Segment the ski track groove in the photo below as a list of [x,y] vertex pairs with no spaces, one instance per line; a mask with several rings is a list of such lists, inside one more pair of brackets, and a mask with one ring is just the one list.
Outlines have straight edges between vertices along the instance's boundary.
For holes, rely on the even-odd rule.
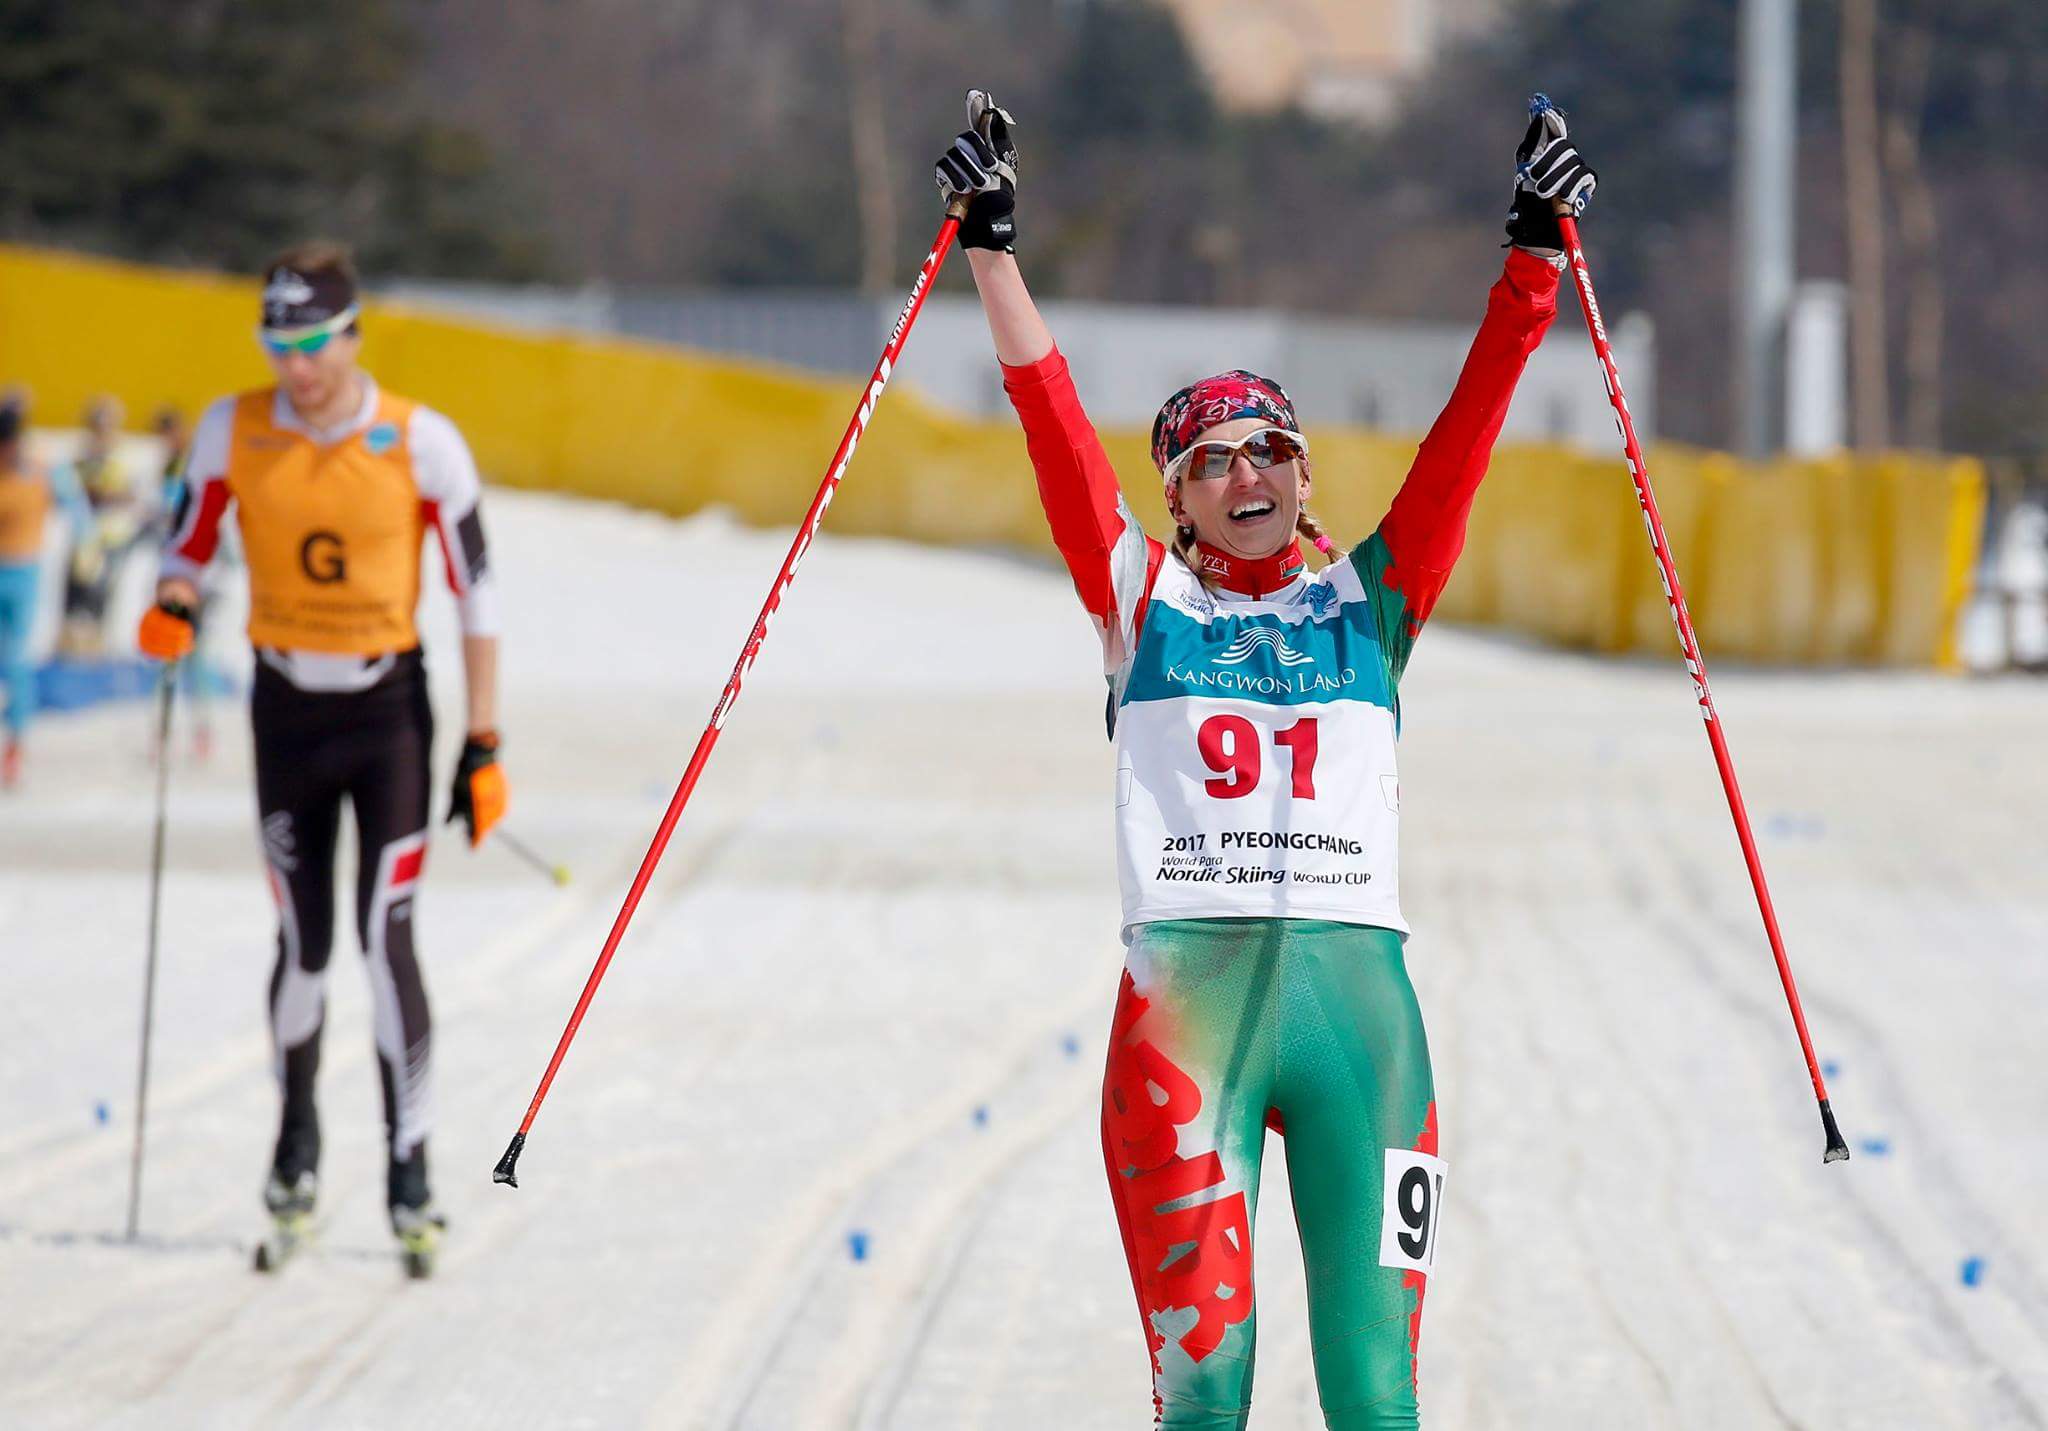
[[[923,1356],[937,1313],[949,1295],[975,1233],[991,1214],[1000,1194],[997,1180],[1057,1134],[1059,1124],[1046,1116],[1048,1110],[1066,1111],[1062,1100],[1072,1095],[1069,1085],[1078,1085],[1084,1096],[1076,1101],[1087,1103],[1086,1091],[1092,1087],[1099,1101],[1100,1076],[1075,1054],[1076,1071],[1065,1078],[1056,1078],[1037,1109],[1027,1108],[1005,1116],[1005,1135],[1014,1119],[1036,1117],[1028,1127],[1035,1129],[1043,1119],[1042,1130],[1012,1141],[959,1196],[951,1235],[937,1251],[934,1267],[917,1300],[900,1314],[910,1324],[907,1336],[896,1338],[897,1350],[868,1377],[862,1391],[858,1425],[862,1431],[884,1431],[907,1388],[912,1370]],[[1077,986],[1084,991],[1057,1023],[1078,1020],[1078,1013],[1095,1000],[1092,965]],[[1050,1061],[1057,1036],[1050,1028],[1040,1060]],[[1013,896],[1021,891],[1015,876],[1006,881]],[[880,1396],[879,1409],[871,1412],[868,1405]]]
[[[1712,952],[1683,921],[1666,912],[1655,896],[1654,885],[1646,867],[1618,858],[1610,866],[1625,903],[1636,910],[1645,925],[1660,931],[1662,943],[1681,956],[1697,975],[1699,984],[1734,1016],[1733,1027],[1744,1040],[1750,1055],[1744,1062],[1744,1070],[1763,1087],[1771,1082],[1758,1074],[1761,1062],[1757,1055],[1770,1040],[1764,1029],[1773,1023],[1773,1010],[1764,1002],[1742,993],[1715,964]],[[1783,1419],[1784,1413],[1762,1370],[1757,1367],[1743,1340],[1739,1320],[1707,1282],[1707,1302],[1726,1336],[1732,1339],[1764,1388],[1764,1394]],[[1610,847],[1619,850],[1629,847],[1618,840],[1610,840]],[[1696,1267],[1700,1265],[1696,1256],[1687,1260]]]
[[[744,1382],[744,1391],[729,1420],[736,1425],[742,1420],[755,1388],[755,1378],[762,1377],[773,1363],[781,1345],[795,1330],[795,1316],[791,1314],[778,1318],[779,1328]],[[842,844],[834,844],[828,866],[810,882],[819,892],[846,891],[845,876],[855,865],[850,851]],[[821,1275],[823,1259],[830,1255],[833,1239],[821,1238],[805,1260],[806,1276],[801,1280],[806,1291]],[[802,1012],[814,1013],[837,993],[829,980],[809,981]],[[749,1042],[759,1042],[765,1034],[766,1021],[757,1021],[750,1026],[753,1037]],[[786,1019],[791,1010],[785,1002],[777,1007],[778,1017]]]
[[[1028,1063],[1036,1046],[1053,1043],[1075,1010],[1098,1003],[1099,990],[1090,987],[1087,997],[1006,1044],[1001,1055],[980,1062],[981,1076],[961,1091],[937,1095],[908,1117],[895,1121],[891,1130],[909,1129],[883,1141],[879,1150],[857,1146],[811,1176],[816,1192],[792,1216],[783,1219],[785,1229],[796,1223],[801,1231],[776,1239],[777,1249],[755,1263],[754,1272],[717,1321],[725,1334],[702,1337],[684,1360],[685,1371],[670,1382],[673,1404],[665,1397],[662,1409],[649,1415],[649,1425],[706,1424],[723,1428],[740,1426],[744,1408],[789,1332],[795,1313],[819,1275],[818,1263],[830,1260],[838,1248],[839,1213],[894,1167],[958,1125],[977,1103],[987,1102],[1020,1064]],[[696,1367],[732,1364],[733,1358],[716,1354],[728,1343],[762,1342],[743,1333],[765,1325],[781,1329],[759,1357],[741,1359],[737,1386],[708,1394],[684,1389],[702,1383]],[[774,1276],[798,1264],[813,1271],[800,1279]],[[772,1296],[775,1285],[786,1289],[780,1297]]]
[[[858,1431],[888,1431],[918,1366],[922,1364],[938,1314],[955,1290],[971,1242],[983,1232],[1001,1197],[993,1175],[980,1186],[948,1231],[908,1321],[907,1334],[895,1339],[899,1344],[870,1380],[856,1424]],[[998,1173],[1013,1167],[1026,1154],[1049,1140],[1055,1130],[1005,1159]]]
[[[877,1328],[866,1340],[871,1345],[897,1344],[898,1349],[874,1364],[874,1370],[841,1381],[820,1409],[817,1424],[867,1427],[883,1424],[862,1414],[866,1402],[877,1394],[890,1403],[896,1401],[925,1341],[976,1223],[976,1211],[992,1205],[999,1178],[1053,1138],[1065,1123],[1088,1106],[1100,1079],[1084,1066],[1058,1079],[1046,1095],[1005,1123],[1005,1141],[954,1187],[943,1189],[926,1200],[926,1206],[937,1203],[941,1221],[919,1219],[921,1247],[915,1261],[902,1264],[896,1281],[919,1295],[907,1298],[890,1319],[894,1330],[885,1330],[883,1321],[853,1321],[852,1326]],[[859,1344],[838,1350],[838,1359],[860,1365]],[[1021,1126],[1021,1131],[1009,1135],[1010,1126]]]
[[[1014,1262],[1002,1296],[994,1298],[1001,1310],[1001,1321],[988,1340],[988,1348],[976,1375],[969,1379],[970,1402],[960,1409],[961,1431],[980,1431],[993,1388],[1002,1383],[1002,1373],[1011,1360],[1011,1347],[1023,1308],[1034,1304],[1043,1280],[1042,1261],[1025,1257]],[[1001,1199],[1000,1190],[992,1190],[959,1238],[959,1264],[947,1272],[949,1283],[956,1284],[970,1242],[978,1236]],[[907,1391],[912,1368],[906,1369],[906,1379],[892,1389],[886,1408],[876,1422],[875,1431],[887,1431]],[[918,1366],[922,1361],[929,1342],[928,1334],[920,1339]]]
[[[931,1270],[921,1279],[906,1271],[905,1280],[923,1284],[919,1296],[897,1313],[907,1330],[892,1339],[898,1349],[849,1392],[860,1408],[852,1425],[867,1431],[881,1431],[900,1402],[915,1364],[922,1357],[937,1313],[957,1275],[974,1232],[992,1210],[999,1195],[998,1180],[1053,1137],[1067,1114],[1067,1103],[1099,1103],[1101,1075],[1074,1054],[1077,1068],[1062,1079],[1054,1053],[1059,1025],[1079,1022],[1079,1015],[1102,996],[1095,986],[1096,972],[1092,963],[1075,985],[1080,993],[1047,1030],[1037,1060],[1050,1066],[1052,1086],[1031,1106],[1005,1115],[1002,1134],[1006,1141],[996,1154],[985,1156],[983,1170],[969,1178],[953,1198],[948,1220],[951,1235],[943,1240],[933,1231],[925,1234]],[[1023,891],[1010,866],[1007,888],[1013,897]],[[1025,1129],[1023,1136],[1010,1135],[1009,1129],[1021,1120]],[[868,1406],[881,1396],[880,1410],[870,1414]],[[943,1190],[925,1201],[947,1201]],[[989,1115],[995,1117],[997,1100],[990,1099]]]
[[348,1319],[342,1331],[319,1343],[317,1355],[299,1357],[295,1369],[280,1392],[268,1402],[272,1415],[264,1419],[270,1424],[300,1424],[297,1416],[331,1400],[337,1392],[348,1385],[348,1378],[337,1374],[329,1359],[359,1335],[391,1315],[391,1309],[383,1298],[373,1300],[356,1315]]
[[[1857,1064],[1859,1085],[1867,1078],[1876,1085],[1874,1102],[1890,1110],[1890,1125],[1904,1130],[1911,1141],[1937,1154],[1916,1162],[1914,1177],[1921,1193],[1947,1205],[1942,1209],[1956,1224],[1984,1230],[1974,1240],[2002,1264],[1997,1294],[2014,1303],[2025,1324],[2038,1330],[2048,1328],[2048,1301],[2031,1263],[2021,1256],[1976,1192],[1955,1170],[1960,1161],[1948,1155],[1944,1142],[1919,1113],[1885,1050],[1887,1041],[1858,1009],[1836,1000],[1823,984],[1811,992],[1801,987],[1801,1004],[1820,1013],[1830,1026],[1847,1028],[1858,1045]],[[1658,822],[1658,847],[1676,871],[1678,886],[1694,909],[1733,938],[1761,938],[1761,925],[1751,928],[1715,901],[1677,847],[1667,826]],[[1768,1001],[1739,995],[1759,1020],[1769,1021],[1777,1014]],[[1866,1216],[1882,1222],[1854,1182],[1847,1184]],[[2041,1409],[2024,1396],[2037,1426],[2041,1424]],[[1904,1255],[1895,1233],[1887,1232],[1885,1242]],[[1947,1312],[1949,1303],[1929,1284],[1929,1291]],[[1924,921],[1928,911],[1916,903],[1915,914]],[[1957,1320],[1956,1330],[1969,1335]]]
[[[1693,1124],[1654,1091],[1649,1076],[1623,1078],[1620,1086],[1640,1098],[1651,1114],[1650,1125],[1665,1136],[1667,1154],[1662,1160],[1658,1191],[1670,1225],[1678,1234],[1672,1247],[1678,1264],[1690,1278],[1697,1304],[1711,1317],[1721,1337],[1762,1400],[1781,1425],[1797,1427],[1803,1425],[1781,1402],[1765,1368],[1758,1362],[1742,1332],[1741,1321],[1714,1284],[1697,1244],[1697,1231],[1681,1189],[1680,1170],[1686,1161],[1686,1134]],[[1606,999],[1603,982],[1587,963],[1583,949],[1555,923],[1555,913],[1540,899],[1530,901],[1543,921],[1545,935],[1555,948],[1568,953],[1570,966],[1578,969],[1589,998],[1609,1015],[1590,1021],[1594,1035],[1610,1052],[1622,1069],[1642,1073],[1644,1062],[1630,1053],[1615,1032],[1626,1025]],[[1609,881],[1624,903],[1630,902],[1633,887],[1616,860],[1603,861]],[[1607,849],[1621,849],[1609,828],[1604,844]],[[1594,806],[1595,825],[1601,821],[1602,806]],[[1762,1082],[1753,1059],[1748,1071]],[[1672,1389],[1660,1369],[1659,1377],[1668,1390]],[[1674,1401],[1674,1415],[1684,1421]],[[1649,906],[1638,904],[1639,914]]]
[[[2035,1265],[2019,1253],[2001,1219],[1984,1204],[1981,1193],[1957,1170],[1964,1161],[1948,1155],[1948,1147],[1935,1125],[1922,1118],[1889,1058],[1881,1052],[1886,1042],[1867,1018],[1854,1008],[1835,1002],[1824,993],[1809,1001],[1831,1022],[1847,1027],[1870,1055],[1870,1067],[1876,1070],[1879,1102],[1893,1110],[1893,1121],[1906,1131],[1910,1140],[1935,1154],[1924,1161],[1927,1172],[1915,1174],[1954,1224],[1980,1229],[1974,1240],[2000,1265],[1997,1293],[2013,1303],[2028,1327],[2048,1334],[2048,1296]],[[1941,867],[1944,885],[1956,890],[1982,891],[1981,877],[1930,858],[1926,863]],[[1996,898],[1982,897],[1972,901],[1974,908],[1991,911],[2001,908]],[[1925,922],[1931,914],[1925,905],[1915,903],[1915,917]],[[1928,947],[1944,947],[1945,941],[1928,940]],[[1727,916],[1717,911],[1713,915],[1727,927]]]
[[[1027,1036],[1012,1041],[996,1072],[962,1095],[930,1099],[913,1121],[915,1136],[896,1139],[880,1158],[855,1145],[831,1169],[812,1173],[812,1183],[833,1186],[833,1195],[814,1197],[783,1223],[803,1227],[802,1235],[783,1237],[775,1265],[801,1268],[772,1309],[753,1292],[741,1299],[741,1318],[720,1318],[726,1327],[746,1319],[770,1332],[756,1340],[758,1354],[740,1359],[724,1386],[680,1404],[677,1394],[665,1399],[666,1410],[647,1424],[699,1424],[686,1418],[702,1411],[702,1424],[720,1428],[745,1428],[759,1399],[800,1334],[801,1312],[815,1305],[815,1295],[837,1263],[841,1228],[895,1173],[959,1132],[964,1114],[980,1103],[995,1114],[1003,1092],[1029,1080],[1018,1075],[1049,1061],[1060,1031],[1100,999],[1093,968],[1076,986],[1080,993]],[[935,1228],[928,1216],[908,1216],[903,1223],[918,1230],[903,1242],[937,1248],[915,1263],[892,1263],[896,1283],[926,1287],[925,1295],[908,1300],[895,1319],[912,1318],[913,1337],[895,1358],[862,1376],[843,1335],[824,1353],[828,1364],[854,1362],[854,1371],[819,1379],[801,1425],[851,1424],[869,1397],[914,1358],[922,1339],[914,1330],[932,1281],[921,1262],[964,1256],[966,1239],[957,1226],[993,1196],[994,1180],[1057,1131],[1058,1122],[1044,1116],[1048,1107],[1067,1116],[1060,1092],[1069,1082],[1082,1089],[1095,1080],[1091,1075],[1055,1081],[1053,1094],[1014,1113],[1005,1109],[999,1155],[975,1160],[984,1166],[957,1188],[941,1186],[919,1204],[919,1214],[938,1202],[946,1216]],[[855,863],[837,844],[831,874],[842,877]],[[871,1305],[845,1323],[850,1329],[871,1324],[877,1310]],[[1022,1140],[1007,1131],[1021,1118],[1033,1132]],[[1022,889],[1013,876],[1003,881],[1011,895]],[[709,1363],[700,1343],[695,1361]],[[820,984],[818,1001],[830,993]],[[672,1392],[690,1378],[673,1381]],[[890,1340],[879,1332],[868,1340]]]
[[[1843,1202],[1852,1209],[1868,1243],[1876,1244],[1881,1266],[1916,1291],[1930,1328],[1939,1332],[1948,1349],[1976,1367],[2018,1423],[2038,1428],[2047,1425],[2039,1408],[2006,1367],[1988,1354],[1939,1290],[1914,1264],[1909,1252],[1851,1177],[1843,1179],[1840,1190]],[[1750,1026],[1749,1044],[1757,1047],[1766,1027],[1781,1028],[1778,1039],[1789,1037],[1789,1018],[1760,997],[1744,993],[1717,964],[1710,949],[1682,922],[1657,910],[1636,885],[1636,897],[1652,921],[1662,926],[1668,943],[1686,955],[1706,986]],[[1739,942],[1754,944],[1762,940],[1761,925],[1753,929],[1718,906],[1692,869],[1692,863],[1674,841],[1667,822],[1654,816],[1650,821],[1654,849],[1672,869],[1672,883],[1696,913]],[[1855,1027],[1862,1024],[1855,1014],[1823,995],[1815,997],[1802,988],[1802,1004]],[[1881,1069],[1895,1094],[1899,1085],[1877,1040],[1863,1027],[1872,1066]],[[1973,1201],[1964,1190],[1952,1185],[1951,1194],[1969,1206]],[[1906,1117],[1911,1106],[1901,1098],[1892,1104]]]
[[[807,1219],[812,1247],[801,1259],[803,1274],[793,1280],[773,1315],[755,1317],[775,1327],[758,1356],[746,1360],[739,1379],[715,1399],[707,1424],[736,1431],[750,1424],[749,1415],[799,1331],[799,1312],[813,1305],[813,1295],[837,1261],[840,1229],[856,1209],[900,1168],[957,1133],[967,1113],[979,1104],[990,1107],[992,1115],[1004,1090],[1015,1087],[1058,1046],[1059,1032],[1101,999],[1092,967],[1076,986],[1078,992],[1030,1034],[1012,1042],[998,1072],[977,1084],[966,1096],[941,1097],[927,1103],[915,1121],[916,1137],[897,1140],[883,1159],[865,1158],[858,1147],[843,1156],[830,1172],[817,1175],[819,1181],[829,1179],[851,1164],[859,1166],[826,1211]],[[853,1385],[821,1381],[803,1426],[837,1424],[875,1376]],[[1014,1150],[956,1196],[941,1188],[919,1206],[968,1199],[1036,1143]],[[1049,1126],[1037,1141],[1049,1138],[1056,1129]],[[898,1278],[915,1280],[915,1272],[905,1271]],[[905,1223],[917,1227],[921,1220],[911,1216]],[[1029,1117],[1033,1110],[1028,1107],[1015,1117]],[[963,1215],[957,1207],[950,1218]]]
[[[1536,1032],[1543,1020],[1534,1015],[1540,1006],[1528,993],[1525,983],[1523,996],[1515,1001],[1533,1014],[1518,1030],[1528,1066],[1546,1075],[1531,1082],[1531,1088],[1541,1087],[1550,1103],[1562,1112],[1563,1094],[1574,1082],[1563,1065],[1559,1063]],[[1592,1270],[1598,1261],[1597,1250],[1587,1242],[1578,1216],[1570,1219],[1570,1238],[1579,1250],[1582,1275],[1577,1279],[1593,1308],[1603,1316],[1609,1328],[1634,1355],[1648,1364],[1648,1354],[1629,1332],[1624,1321]],[[1584,1201],[1583,1156],[1576,1141],[1560,1149],[1564,1207],[1576,1210]],[[1517,961],[1508,961],[1501,976],[1504,983],[1515,976],[1508,972]],[[1652,1370],[1652,1382],[1662,1380]]]
[[178,1381],[190,1364],[194,1353],[222,1331],[240,1321],[248,1311],[253,1298],[239,1299],[225,1309],[222,1314],[208,1321],[192,1335],[182,1338],[175,1348],[168,1351],[161,1357],[162,1372],[141,1385],[140,1392],[145,1399],[167,1390]]
[[[1573,1238],[1585,1255],[1586,1282],[1619,1340],[1635,1355],[1673,1422],[1683,1420],[1675,1388],[1662,1365],[1632,1329],[1629,1319],[1615,1302],[1601,1274],[1606,1261],[1600,1254],[1599,1240],[1583,1225],[1588,1203],[1584,1157],[1576,1141],[1568,1151],[1567,1166],[1571,1205],[1581,1214],[1573,1222]],[[1516,907],[1528,910],[1528,920],[1549,946],[1551,955],[1545,969],[1572,970],[1579,976],[1579,999],[1608,1013],[1596,979],[1589,978],[1581,949],[1558,928],[1550,902],[1535,888]],[[1649,1111],[1648,1125],[1662,1134],[1672,1126],[1668,1111],[1650,1092],[1644,1080],[1623,1077],[1609,1081],[1608,1090],[1635,1094]],[[1547,1025],[1539,1019],[1531,1025],[1527,1043],[1536,1061],[1554,1072],[1560,1088],[1571,1086],[1565,1067],[1537,1031]],[[1614,1039],[1612,1018],[1597,1015],[1591,1022],[1598,1040],[1624,1075],[1631,1062]],[[1504,960],[1503,977],[1525,990],[1518,1002],[1529,1008],[1537,1007],[1538,995],[1524,975],[1526,960]],[[1674,1162],[1672,1140],[1665,1136],[1663,1155],[1657,1161],[1661,1186],[1668,1196]],[[1761,1373],[1744,1353],[1743,1360],[1762,1386]],[[1697,1274],[1689,1258],[1686,1264]]]
[[[1433,1066],[1449,1074],[1435,1079],[1440,1103],[1447,1088],[1460,1091],[1477,1086],[1469,1056],[1473,1006],[1483,987],[1478,978],[1477,963],[1481,951],[1471,914],[1477,903],[1467,897],[1469,880],[1458,865],[1445,861],[1433,882],[1441,892],[1431,926],[1441,931],[1441,940],[1431,935],[1427,957],[1441,969],[1442,1018],[1436,1022],[1447,1030],[1441,1042],[1431,1036]],[[1449,1207],[1460,1212],[1467,1228],[1465,1260],[1476,1266],[1488,1264],[1499,1235],[1484,1200],[1472,1196],[1461,1179]],[[1465,1377],[1458,1384],[1463,1399],[1457,1423],[1470,1426],[1498,1424],[1477,1414],[1491,1385],[1483,1377]],[[1464,1354],[1480,1357],[1485,1349],[1475,1344],[1482,1338],[1498,1351],[1504,1343],[1484,1303],[1475,1312]],[[1429,1347],[1429,1321],[1426,1307],[1422,1346]],[[1312,1375],[1304,1393],[1313,1401]],[[1418,1404],[1422,1399],[1420,1368],[1418,1364]],[[1447,1132],[1451,1119],[1442,1116]]]

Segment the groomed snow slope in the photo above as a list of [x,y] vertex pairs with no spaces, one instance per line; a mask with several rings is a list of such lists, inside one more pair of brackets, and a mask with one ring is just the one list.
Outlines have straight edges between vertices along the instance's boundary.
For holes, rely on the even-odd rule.
[[[489,1181],[787,538],[499,492],[488,513],[508,617],[506,746],[516,832],[577,872],[559,891],[505,853],[439,840],[417,917],[438,1021],[437,1189],[455,1224],[438,1280],[405,1284],[383,1223],[380,1131],[364,984],[349,935],[334,954],[323,1097],[327,1145],[322,1246],[272,1280],[246,1270],[275,1111],[262,1009],[271,951],[241,714],[222,706],[213,760],[176,766],[142,1240],[121,1242],[146,911],[150,781],[140,707],[42,725],[24,792],[0,802],[0,1291],[0,1422],[17,1427],[868,1427],[1126,1431],[1146,1422],[1145,1354],[1100,1169],[1093,1104],[1119,957],[1100,686],[1090,632],[1060,573],[990,557],[827,538],[812,553],[675,844],[538,1123],[514,1192]],[[1422,1396],[1430,1427],[2005,1427],[2048,1423],[2048,1067],[2038,1032],[2048,997],[2048,689],[1923,677],[1719,672],[1719,695],[1854,1161],[1823,1169],[1820,1129],[1685,678],[1675,662],[1608,664],[1447,629],[1426,635],[1405,688],[1403,767],[1409,954],[1433,1041],[1451,1196],[1424,1324]],[[1297,1257],[1277,1155],[1263,1195],[1258,1431],[1317,1427]],[[445,715],[455,711],[449,608],[437,593],[427,628]]]

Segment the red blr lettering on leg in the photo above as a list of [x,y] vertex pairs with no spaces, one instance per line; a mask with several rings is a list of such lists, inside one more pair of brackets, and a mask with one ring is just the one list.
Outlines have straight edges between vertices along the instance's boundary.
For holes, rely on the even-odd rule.
[[[1120,1166],[1146,1173],[1177,1161],[1178,1126],[1192,1120],[1202,1108],[1201,1089],[1150,1042],[1118,1041],[1111,1054],[1111,1103],[1108,1122]],[[1155,1087],[1164,1092],[1165,1102],[1155,1103],[1151,1089]]]
[[1247,1320],[1253,1309],[1251,1238],[1246,1198],[1241,1190],[1170,1211],[1162,1209],[1205,1192],[1225,1189],[1229,1180],[1218,1153],[1211,1151],[1189,1158],[1178,1153],[1178,1130],[1199,1115],[1204,1098],[1197,1083],[1135,1029],[1151,1007],[1125,972],[1112,1031],[1104,1128],[1120,1174],[1127,1179],[1132,1254],[1152,1332],[1154,1357],[1164,1342],[1152,1318],[1182,1307],[1196,1310],[1197,1323],[1178,1339],[1182,1350],[1197,1363],[1217,1349],[1229,1327]]
[[[1220,1159],[1213,1151],[1190,1160],[1176,1157],[1162,1167],[1133,1180],[1140,1216],[1134,1224],[1134,1241],[1142,1261],[1148,1293],[1158,1309],[1193,1306],[1198,1312],[1198,1322],[1180,1337],[1180,1346],[1197,1363],[1217,1348],[1229,1326],[1247,1319],[1252,1309],[1252,1261],[1248,1213],[1242,1191],[1169,1212],[1158,1211],[1167,1204],[1224,1185],[1227,1178]],[[1176,1247],[1186,1249],[1169,1264],[1166,1260]]]

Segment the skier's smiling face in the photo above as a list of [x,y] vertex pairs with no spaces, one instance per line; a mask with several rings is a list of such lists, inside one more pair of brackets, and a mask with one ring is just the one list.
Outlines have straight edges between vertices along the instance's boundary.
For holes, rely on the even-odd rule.
[[[1232,556],[1255,561],[1283,549],[1295,536],[1300,511],[1310,495],[1311,479],[1305,457],[1282,461],[1261,470],[1240,450],[1221,477],[1196,475],[1201,463],[1191,463],[1179,479],[1173,514],[1177,522],[1193,528],[1199,540]],[[1191,451],[1207,443],[1233,443],[1272,424],[1259,417],[1245,417],[1204,429],[1190,446]]]

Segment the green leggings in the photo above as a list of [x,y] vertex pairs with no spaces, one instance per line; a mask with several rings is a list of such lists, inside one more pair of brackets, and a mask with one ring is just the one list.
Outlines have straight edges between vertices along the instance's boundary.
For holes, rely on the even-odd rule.
[[1306,1271],[1314,1365],[1326,1425],[1334,1431],[1417,1426],[1415,1353],[1442,1189],[1432,1080],[1425,1035],[1397,933],[1379,928],[1283,919],[1215,919],[1147,924],[1135,930],[1118,1001],[1105,1075],[1102,1132],[1110,1185],[1151,1352],[1156,1425],[1178,1431],[1238,1431],[1249,1418],[1255,1338],[1251,1235],[1266,1129],[1282,1132]]

